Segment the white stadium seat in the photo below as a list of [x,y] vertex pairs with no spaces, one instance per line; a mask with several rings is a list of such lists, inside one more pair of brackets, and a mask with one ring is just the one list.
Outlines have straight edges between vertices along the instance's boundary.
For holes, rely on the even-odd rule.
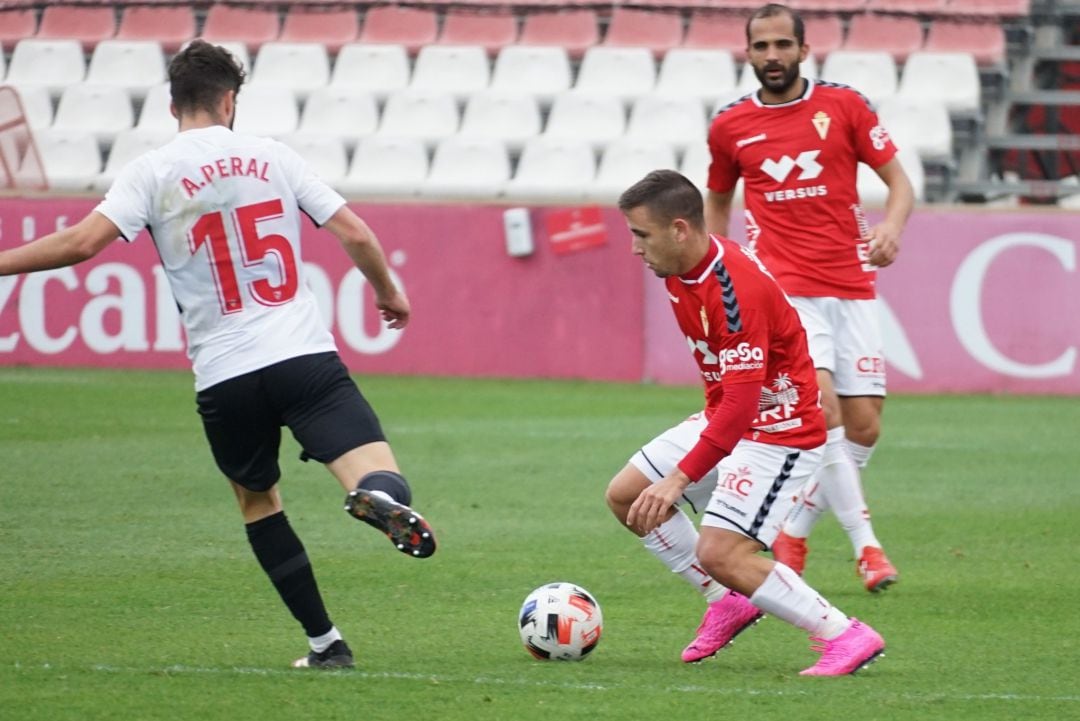
[[101,153],[95,136],[88,132],[43,129],[34,131],[35,143],[40,154],[50,189],[71,192],[88,192],[101,170]]
[[113,86],[95,86],[81,83],[67,87],[61,95],[53,125],[54,129],[61,131],[83,131],[92,133],[100,143],[110,144],[118,132],[132,128],[134,121],[134,115],[130,98],[124,88]]
[[478,138],[464,138],[456,136],[444,140],[436,147],[429,175],[420,187],[420,194],[424,196],[451,199],[489,200],[501,195],[510,177],[511,167],[506,146],[498,140]]
[[505,197],[517,200],[576,202],[584,199],[585,189],[589,187],[595,177],[596,165],[595,155],[590,144],[582,140],[553,138],[543,136],[527,141],[518,162],[516,174],[507,185]]
[[625,103],[631,102],[638,97],[652,92],[656,82],[656,63],[652,52],[646,48],[594,46],[585,51],[574,88],[582,93],[618,97]]
[[597,149],[622,136],[625,132],[626,114],[622,101],[612,95],[600,95],[575,90],[556,96],[551,107],[544,136],[553,139],[568,139],[579,140],[589,143]]
[[409,87],[418,91],[448,93],[454,96],[457,100],[462,101],[470,94],[486,89],[489,85],[491,73],[487,54],[484,48],[478,45],[427,45],[421,49],[417,57]]
[[262,44],[259,48],[251,78],[251,86],[262,85],[283,87],[293,92],[299,98],[303,99],[312,91],[328,84],[330,77],[330,60],[325,46],[320,43],[296,43],[275,41]]
[[7,83],[18,86],[45,86],[55,97],[67,86],[83,81],[86,70],[86,63],[81,43],[76,40],[46,40],[24,39],[16,44],[8,70]]
[[541,132],[541,114],[537,99],[531,96],[494,91],[487,91],[473,94],[466,103],[459,134],[462,138],[487,138],[504,142],[511,151],[519,151],[525,141]]
[[377,135],[360,139],[347,175],[338,185],[341,191],[352,196],[366,198],[415,196],[428,173],[429,167],[427,151],[423,142],[415,138],[381,137]]
[[342,139],[347,148],[352,148],[359,138],[373,134],[377,130],[379,118],[375,95],[367,91],[354,89],[344,86],[328,86],[312,91],[304,104],[299,126],[299,132],[307,134],[324,134]]
[[141,100],[151,88],[166,81],[166,69],[164,57],[160,44],[152,41],[105,40],[98,43],[92,54],[86,78],[87,84],[115,86],[123,88],[132,97]]
[[878,110],[879,119],[899,148],[913,148],[925,160],[950,160],[952,156],[952,127],[947,108],[943,103],[898,95],[883,101]]
[[911,54],[904,66],[899,85],[898,94],[904,97],[930,102],[934,101],[944,103],[951,114],[974,114],[979,112],[981,101],[981,84],[978,67],[972,54],[959,52],[937,52],[919,51]]
[[53,105],[51,96],[48,88],[40,85],[19,86],[11,85],[17,92],[28,124],[33,128],[46,128],[51,126],[53,119]]
[[452,95],[446,93],[405,90],[390,95],[386,101],[377,135],[386,137],[411,138],[420,140],[429,146],[433,146],[440,141],[457,133],[460,120],[456,103]]
[[170,109],[171,97],[168,83],[154,86],[148,91],[143,103],[136,126],[139,130],[162,133],[171,131],[176,132],[178,125],[178,120],[172,116]]
[[639,97],[631,107],[629,120],[626,131],[626,137],[632,139],[669,143],[681,149],[690,144],[699,144],[705,141],[707,134],[707,127],[705,110],[701,100],[695,97],[673,97],[654,94]]
[[330,83],[333,87],[342,87],[370,92],[381,101],[390,94],[404,89],[410,84],[410,65],[407,51],[403,45],[393,44],[376,45],[372,44],[351,43],[344,46],[336,58]]
[[299,113],[295,97],[291,90],[284,87],[252,85],[242,88],[237,98],[236,113],[233,128],[238,132],[259,136],[279,137],[295,132],[299,121]]
[[176,134],[175,128],[172,132],[158,132],[135,129],[128,129],[118,133],[112,145],[103,172],[94,180],[94,188],[101,192],[107,191],[123,167],[136,158],[169,142]]
[[723,97],[730,97],[736,90],[736,69],[732,54],[726,50],[675,48],[666,53],[660,65],[655,92],[678,97],[693,97],[711,107]]
[[344,180],[348,167],[347,156],[344,143],[339,137],[323,134],[295,133],[280,138],[282,142],[296,151],[305,161],[310,169],[327,184],[336,186]]
[[848,85],[866,96],[875,107],[883,100],[896,94],[898,85],[898,74],[895,60],[890,53],[883,51],[850,51],[838,50],[827,54],[821,70],[821,80]]
[[666,143],[646,140],[641,138],[631,139],[627,138],[614,142],[607,147],[602,154],[596,178],[587,191],[587,198],[602,203],[614,203],[622,192],[653,170],[660,169],[676,169],[676,156],[672,146]]
[[571,63],[567,51],[563,47],[545,46],[511,45],[502,49],[496,58],[491,85],[492,90],[500,92],[532,95],[543,105],[550,104],[554,96],[570,89],[572,81]]

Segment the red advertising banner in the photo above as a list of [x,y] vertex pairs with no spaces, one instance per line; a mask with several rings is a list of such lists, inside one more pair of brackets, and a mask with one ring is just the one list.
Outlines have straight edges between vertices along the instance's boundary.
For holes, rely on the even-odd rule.
[[[598,211],[605,241],[584,252],[561,254],[547,241],[553,208],[532,209],[533,254],[520,258],[507,255],[501,206],[374,205],[356,207],[380,236],[396,277],[413,301],[414,319],[403,332],[387,330],[377,319],[366,284],[331,235],[306,227],[303,247],[311,284],[347,363],[357,373],[566,378],[697,383],[695,367],[673,321],[663,285],[632,256],[626,223],[616,209]],[[1080,293],[1076,267],[1080,230],[1073,213],[920,208],[909,223],[899,261],[878,274],[890,391],[1079,393]],[[93,260],[76,267],[0,280],[0,365],[187,368],[182,328],[151,240],[144,234],[132,244],[117,242]],[[0,247],[9,247],[78,221],[95,203],[87,200],[0,199]]]
[[601,209],[594,206],[576,208],[547,210],[545,216],[547,232],[555,254],[565,254],[601,246],[607,243],[608,235]]

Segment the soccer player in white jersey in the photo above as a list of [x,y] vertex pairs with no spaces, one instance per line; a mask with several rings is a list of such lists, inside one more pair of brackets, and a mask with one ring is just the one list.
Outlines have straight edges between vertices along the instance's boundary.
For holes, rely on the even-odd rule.
[[[801,17],[783,5],[770,4],[753,13],[747,23],[748,60],[761,84],[761,89],[722,108],[712,121],[708,140],[711,156],[706,207],[707,227],[714,233],[728,232],[735,185],[740,176],[745,184],[745,218],[749,243],[791,298],[802,319],[818,374],[829,433],[822,469],[810,480],[772,550],[777,557],[801,573],[807,552],[806,539],[823,512],[831,508],[850,539],[863,585],[870,591],[881,590],[898,579],[897,570],[888,559],[872,527],[861,484],[860,469],[866,465],[879,436],[885,392],[885,375],[875,287],[877,269],[890,265],[898,255],[901,232],[913,206],[913,189],[896,156],[896,149],[865,97],[849,87],[800,77],[799,66],[808,54]],[[883,221],[871,228],[864,221],[856,187],[856,172],[859,161],[873,168],[889,188]]]
[[429,557],[437,548],[431,527],[409,505],[412,495],[374,413],[343,365],[306,281],[300,245],[301,211],[338,238],[351,260],[370,282],[381,317],[392,328],[403,328],[410,318],[410,302],[392,281],[379,240],[340,195],[312,174],[298,155],[280,142],[236,134],[231,129],[244,72],[225,49],[197,40],[173,58],[169,67],[173,114],[179,119],[179,133],[173,141],[132,161],[121,173],[102,202],[79,223],[17,248],[0,252],[0,276],[69,266],[94,256],[119,237],[131,243],[145,227],[150,231],[182,316],[194,371],[198,410],[215,460],[235,491],[253,552],[286,606],[304,629],[311,649],[293,667],[353,667],[353,654],[327,613],[306,550],[286,519],[276,485],[280,477],[278,457],[282,426],[287,426],[303,448],[302,458],[320,460],[347,491],[346,511],[385,533],[399,550],[413,557]]
[[[610,482],[606,500],[617,518],[666,566],[697,587],[710,602],[696,639],[683,651],[682,660],[694,663],[715,654],[767,612],[810,633],[822,655],[803,675],[833,676],[854,673],[884,652],[883,638],[868,625],[843,614],[781,562],[764,558],[759,552],[770,547],[793,501],[793,493],[820,465],[827,436],[815,374],[799,316],[773,278],[749,250],[726,238],[706,233],[701,192],[677,171],[655,170],[623,193],[618,201],[633,236],[631,249],[665,284],[675,318],[700,371],[705,393],[705,409],[648,442]],[[700,535],[679,505],[703,507]]]

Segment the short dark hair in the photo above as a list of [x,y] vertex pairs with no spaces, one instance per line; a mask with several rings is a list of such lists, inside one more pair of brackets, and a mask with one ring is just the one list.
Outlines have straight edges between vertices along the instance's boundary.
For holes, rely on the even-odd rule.
[[646,207],[658,223],[667,224],[678,218],[682,218],[695,228],[703,229],[705,225],[702,193],[690,180],[676,171],[664,169],[652,171],[621,194],[618,200],[618,207],[624,213],[641,206]]
[[750,26],[753,20],[786,15],[792,19],[794,33],[797,43],[801,46],[805,44],[805,25],[801,15],[789,7],[778,3],[769,3],[755,11],[747,20],[745,29],[748,46],[751,41]]
[[231,90],[238,93],[245,78],[244,70],[234,57],[223,47],[211,44],[201,39],[195,39],[170,61],[168,70],[172,100],[178,112],[190,112],[201,110],[212,112],[216,107],[223,94]]

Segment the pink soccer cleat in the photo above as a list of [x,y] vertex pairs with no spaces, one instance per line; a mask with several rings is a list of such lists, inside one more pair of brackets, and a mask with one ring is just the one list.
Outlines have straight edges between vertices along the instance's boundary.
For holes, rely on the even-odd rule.
[[898,571],[890,562],[882,549],[868,545],[863,550],[857,564],[857,572],[862,579],[867,591],[874,592],[884,590],[889,586],[898,581]]
[[805,538],[792,537],[781,530],[770,548],[775,560],[787,566],[801,576],[804,571],[808,550]]
[[812,650],[822,653],[821,658],[813,666],[801,671],[799,675],[814,676],[835,676],[853,674],[871,663],[884,653],[885,645],[882,637],[870,626],[852,618],[851,626],[839,636],[829,641],[811,636],[811,641],[821,645],[812,646]]
[[684,662],[689,663],[701,661],[714,655],[733,641],[738,634],[760,621],[765,616],[759,609],[751,604],[747,598],[730,589],[720,600],[710,604],[697,631],[697,636],[683,651],[681,657]]

